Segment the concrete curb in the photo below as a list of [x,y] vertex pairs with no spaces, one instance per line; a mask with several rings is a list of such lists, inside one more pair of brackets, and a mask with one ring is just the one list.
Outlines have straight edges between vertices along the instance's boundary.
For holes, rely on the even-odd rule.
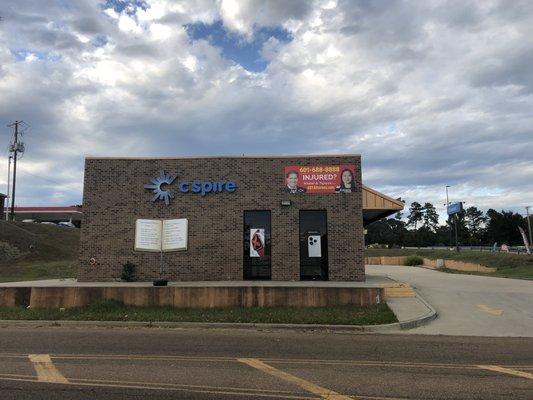
[[423,299],[420,295],[416,294],[416,298],[424,304],[428,308],[428,312],[424,315],[407,321],[400,322],[401,329],[410,329],[418,327],[426,324],[430,322],[438,317],[438,313],[428,302]]
[[173,322],[117,321],[81,321],[61,320],[57,321],[49,320],[0,320],[0,328],[15,327],[39,328],[56,327],[87,328],[156,328],[179,329],[234,329],[279,330],[319,331],[381,333],[393,332],[398,330],[409,329],[426,324],[437,317],[436,311],[424,300],[417,294],[416,298],[424,304],[428,309],[428,313],[414,319],[390,324],[376,325],[332,325],[310,324],[281,324],[259,323],[235,323]]
[[351,331],[370,332],[371,325],[330,325],[308,324],[281,324],[259,323],[227,323],[219,322],[215,323],[193,322],[155,322],[133,321],[76,321],[62,320],[58,321],[44,320],[33,321],[31,320],[2,320],[0,323],[0,328],[13,327],[43,328],[48,327],[96,328],[158,328],[181,329],[222,329],[269,330],[279,330],[326,331]]
[[424,314],[415,318],[390,324],[376,325],[367,327],[373,332],[380,333],[392,333],[396,331],[412,329],[426,324],[437,318],[438,315],[435,309],[424,300],[420,295],[416,294],[416,299],[422,303],[429,310]]

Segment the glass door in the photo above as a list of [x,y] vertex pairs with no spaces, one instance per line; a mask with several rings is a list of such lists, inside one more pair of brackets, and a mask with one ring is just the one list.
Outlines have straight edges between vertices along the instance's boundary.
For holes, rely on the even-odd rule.
[[243,274],[245,280],[271,280],[271,218],[270,211],[263,211],[244,211],[244,223],[243,254]]
[[328,254],[327,231],[327,214],[325,210],[300,210],[299,221],[300,243],[300,280],[328,280]]

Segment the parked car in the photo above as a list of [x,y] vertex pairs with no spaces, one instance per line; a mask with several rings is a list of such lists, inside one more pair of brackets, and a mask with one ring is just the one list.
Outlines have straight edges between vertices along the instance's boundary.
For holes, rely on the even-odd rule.
[[62,221],[57,224],[60,226],[65,227],[69,227],[73,228],[77,227],[71,222],[69,221]]

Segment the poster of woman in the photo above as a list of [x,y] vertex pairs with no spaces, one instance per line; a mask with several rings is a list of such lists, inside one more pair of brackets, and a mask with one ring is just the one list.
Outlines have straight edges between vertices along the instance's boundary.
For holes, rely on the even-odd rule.
[[355,186],[354,175],[353,173],[350,169],[346,168],[342,170],[340,178],[340,185],[335,188],[336,193],[344,193],[355,192]]

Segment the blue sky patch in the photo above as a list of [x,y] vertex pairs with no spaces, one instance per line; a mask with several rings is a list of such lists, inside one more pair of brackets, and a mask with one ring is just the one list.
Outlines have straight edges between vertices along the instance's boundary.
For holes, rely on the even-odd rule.
[[292,39],[289,32],[279,27],[264,27],[255,31],[252,40],[247,40],[241,35],[227,30],[220,19],[212,24],[197,23],[185,25],[186,30],[189,37],[192,41],[203,39],[208,41],[211,45],[222,48],[222,56],[239,64],[248,71],[255,72],[263,72],[269,63],[261,56],[261,50],[265,42],[273,37],[282,42],[289,43]]
[[139,8],[146,10],[148,6],[145,0],[106,0],[102,8],[107,9],[112,8],[115,12],[120,13],[125,10],[126,13],[131,16],[135,14],[136,9]]
[[53,54],[48,52],[37,51],[26,49],[10,49],[11,53],[17,61],[25,61],[28,56],[33,55],[39,60],[51,61],[55,62],[60,60],[61,56],[57,54]]
[[107,36],[103,35],[98,35],[91,42],[94,47],[101,47],[105,46],[108,42],[108,40]]

